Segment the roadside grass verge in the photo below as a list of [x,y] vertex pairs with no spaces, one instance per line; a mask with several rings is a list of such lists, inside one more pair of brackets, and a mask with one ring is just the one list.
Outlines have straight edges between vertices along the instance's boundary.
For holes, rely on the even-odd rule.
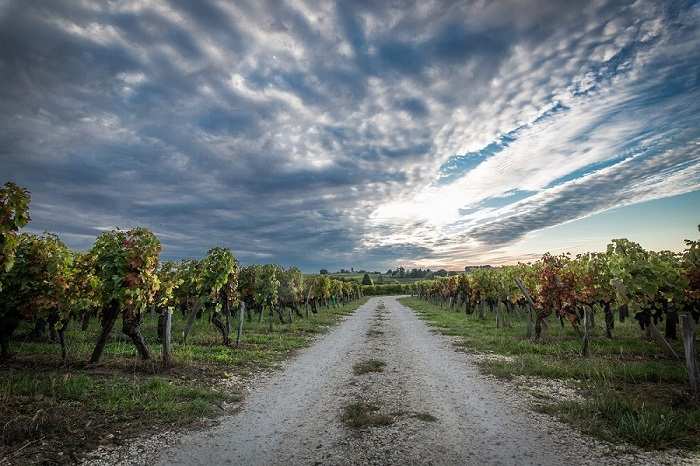
[[[147,429],[189,424],[199,419],[223,412],[225,403],[237,401],[242,397],[238,392],[225,392],[206,387],[197,386],[190,382],[180,383],[161,377],[127,377],[111,375],[99,376],[67,372],[53,372],[37,374],[29,370],[11,370],[0,382],[0,402],[6,413],[0,431],[0,444],[11,463],[24,464],[36,463],[47,464],[78,461],[80,452],[96,448],[99,444],[118,443],[125,437]],[[26,446],[18,455],[12,454],[22,446]]]
[[538,410],[555,416],[564,421],[576,426],[585,433],[615,443],[621,440],[649,449],[681,448],[697,449],[700,432],[700,409],[681,409],[661,403],[648,397],[630,396],[612,387],[600,387],[583,401],[563,401],[539,406]]
[[[456,338],[455,345],[467,352],[502,356],[478,358],[477,363],[484,372],[506,380],[519,376],[563,380],[577,387],[584,400],[543,400],[536,409],[552,414],[594,436],[613,442],[625,441],[646,449],[681,447],[694,450],[700,449],[700,405],[690,399],[687,387],[687,373],[683,362],[667,357],[656,343],[643,340],[636,320],[616,321],[612,339],[606,339],[603,318],[597,318],[591,345],[591,358],[580,357],[580,339],[568,324],[563,328],[557,319],[550,318],[546,335],[540,343],[525,338],[526,316],[509,316],[510,327],[497,329],[495,316],[488,312],[485,319],[433,305],[411,297],[398,299],[401,303],[413,309],[418,315],[439,332]],[[682,355],[682,341],[671,342]]]
[[[242,343],[239,348],[222,345],[220,335],[206,317],[196,321],[187,344],[180,344],[183,320],[179,315],[173,322],[173,366],[167,370],[160,367],[161,347],[157,339],[157,316],[147,314],[141,330],[152,354],[153,361],[140,361],[131,342],[120,333],[121,325],[118,321],[103,354],[102,362],[97,367],[86,365],[99,332],[98,322],[93,320],[85,332],[75,322],[66,333],[69,361],[67,366],[62,365],[59,344],[19,338],[13,342],[14,359],[0,364],[0,404],[3,414],[0,426],[0,458],[9,457],[8,464],[74,463],[83,452],[93,449],[100,444],[118,444],[137,434],[191,425],[209,417],[224,413],[241,396],[238,390],[241,379],[261,370],[272,368],[299,349],[311,343],[312,339],[366,302],[368,297],[336,308],[323,309],[305,319],[295,317],[291,324],[281,324],[278,319],[270,333],[267,322],[245,321]],[[23,325],[17,335],[27,334],[32,329]]]
[[353,365],[353,371],[354,375],[361,375],[372,372],[378,373],[383,372],[386,362],[376,359],[371,359],[363,361],[359,362]]

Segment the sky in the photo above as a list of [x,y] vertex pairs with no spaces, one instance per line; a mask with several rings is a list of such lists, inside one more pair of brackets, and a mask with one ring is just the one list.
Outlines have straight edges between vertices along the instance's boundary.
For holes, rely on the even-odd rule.
[[198,257],[214,246],[230,247],[242,262],[296,265],[307,271],[355,267],[380,270],[400,265],[458,269],[466,265],[509,263],[537,258],[541,253],[603,249],[611,238],[624,236],[652,249],[682,249],[682,238],[696,237],[700,214],[700,1],[360,1],[170,1],[0,0],[0,181],[13,180],[32,192],[30,232],[53,231],[75,249],[88,249],[98,234],[109,229],[146,226],[161,238],[164,259]]

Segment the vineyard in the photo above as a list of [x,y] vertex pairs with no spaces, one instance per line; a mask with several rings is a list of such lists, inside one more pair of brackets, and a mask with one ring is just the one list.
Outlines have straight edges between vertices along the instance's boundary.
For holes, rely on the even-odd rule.
[[[487,311],[495,316],[496,328],[509,327],[512,315],[526,316],[527,323],[524,336],[535,341],[541,340],[554,316],[562,328],[569,325],[581,341],[580,355],[588,358],[591,354],[591,337],[597,316],[604,321],[606,339],[614,339],[616,321],[621,323],[628,319],[636,321],[645,339],[656,341],[662,351],[680,361],[682,353],[687,366],[690,389],[696,398],[700,393],[700,377],[695,354],[696,325],[700,316],[700,241],[686,240],[686,249],[682,253],[647,251],[638,244],[625,239],[614,239],[605,252],[580,254],[573,258],[569,253],[556,256],[546,254],[536,263],[477,270],[471,273],[415,283],[415,293],[420,299],[469,314],[475,313],[483,320]],[[678,351],[672,343],[679,340],[679,323],[682,328],[682,350]],[[662,323],[664,327],[663,334],[658,327]]]
[[[21,452],[23,456],[38,447],[36,462],[73,461],[73,457],[42,456],[38,443],[57,442],[67,432],[84,432],[60,444],[80,450],[96,446],[120,431],[143,430],[164,423],[189,423],[206,413],[215,414],[219,405],[241,397],[235,389],[221,391],[215,384],[231,374],[246,376],[286,358],[291,351],[307,345],[311,338],[359,306],[363,301],[360,284],[323,276],[305,277],[296,267],[284,268],[273,264],[240,266],[230,249],[213,247],[204,258],[176,262],[160,260],[161,244],[156,235],[144,228],[108,231],[98,236],[89,251],[72,251],[54,233],[34,234],[20,232],[29,222],[30,193],[9,182],[0,189],[0,341],[2,348],[3,379],[0,383],[0,399],[9,411],[0,434],[0,452],[30,444]],[[82,410],[69,409],[78,400]],[[149,419],[138,419],[145,412]]]
[[687,239],[684,252],[650,251],[627,239],[614,239],[603,253],[548,255],[533,263],[479,269],[460,274],[409,283],[362,285],[355,280],[303,274],[298,268],[270,264],[242,266],[229,248],[212,247],[202,259],[162,261],[159,237],[145,228],[106,231],[98,236],[88,251],[73,251],[56,235],[21,232],[30,222],[30,193],[8,182],[0,190],[0,340],[2,351],[0,402],[9,409],[0,434],[0,450],[12,463],[74,462],[80,452],[166,426],[188,425],[206,415],[222,414],[242,397],[241,379],[272,366],[311,342],[312,337],[355,311],[369,296],[404,295],[400,300],[444,333],[459,337],[466,350],[498,356],[485,358],[480,365],[487,372],[503,378],[522,376],[575,380],[588,395],[586,405],[572,399],[542,408],[596,436],[619,437],[645,448],[698,447],[700,373],[697,364],[696,327],[700,314],[700,241]]
[[233,320],[237,320],[236,345],[240,345],[246,321],[267,319],[271,331],[276,320],[281,324],[291,324],[295,318],[308,318],[310,312],[318,313],[320,307],[338,306],[360,298],[361,290],[359,284],[335,280],[322,276],[306,280],[296,267],[286,268],[271,264],[240,267],[230,249],[215,247],[202,260],[190,259],[177,263],[160,260],[161,244],[154,234],[143,228],[105,232],[97,238],[93,247],[87,252],[73,252],[54,234],[34,235],[17,231],[29,222],[29,192],[8,182],[0,193],[2,227],[0,239],[2,243],[0,290],[2,301],[0,316],[2,358],[10,357],[10,341],[20,322],[32,322],[33,336],[40,337],[46,332],[60,344],[64,361],[68,358],[64,333],[72,321],[86,329],[91,319],[99,319],[101,330],[89,361],[94,364],[100,361],[104,347],[118,319],[122,320],[122,331],[132,342],[143,360],[153,358],[140,330],[145,314],[158,315],[158,335],[163,345],[163,364],[169,364],[173,314],[185,322],[181,340],[185,344],[196,319],[206,318],[220,333],[223,345],[230,345]]

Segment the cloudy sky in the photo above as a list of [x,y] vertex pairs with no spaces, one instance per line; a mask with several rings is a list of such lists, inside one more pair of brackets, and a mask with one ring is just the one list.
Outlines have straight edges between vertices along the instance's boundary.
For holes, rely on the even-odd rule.
[[0,0],[0,181],[13,180],[33,191],[31,231],[57,231],[71,247],[87,248],[102,230],[143,225],[159,234],[167,258],[198,256],[216,244],[231,247],[243,262],[273,262],[298,265],[306,270],[355,266],[381,269],[401,264],[457,268],[467,264],[508,262],[552,251],[602,248],[611,237],[626,236],[653,248],[679,248],[700,220],[700,3],[693,1],[373,1],[160,1]]

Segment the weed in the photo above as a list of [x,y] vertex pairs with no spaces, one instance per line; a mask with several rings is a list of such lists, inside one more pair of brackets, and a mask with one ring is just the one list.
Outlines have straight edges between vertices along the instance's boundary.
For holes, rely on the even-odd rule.
[[423,413],[416,413],[411,416],[412,417],[416,419],[420,420],[424,422],[436,422],[438,419],[434,416],[432,414],[425,412],[421,412]]
[[359,428],[375,426],[384,426],[392,424],[394,422],[392,417],[388,415],[378,413],[380,407],[374,404],[361,401],[357,401],[345,405],[341,419],[346,426],[353,428]]
[[356,375],[360,375],[372,372],[383,372],[386,363],[383,361],[375,359],[370,359],[365,361],[360,362],[353,365],[353,373]]

